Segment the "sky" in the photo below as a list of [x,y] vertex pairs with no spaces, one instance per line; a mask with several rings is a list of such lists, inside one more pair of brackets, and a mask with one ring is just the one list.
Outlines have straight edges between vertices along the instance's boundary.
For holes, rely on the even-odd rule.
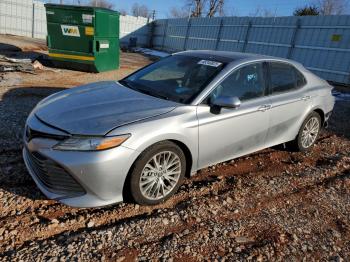
[[[259,7],[263,9],[267,9],[274,13],[276,12],[278,16],[279,15],[292,15],[293,11],[295,7],[304,6],[309,0],[226,0],[225,5],[225,10],[228,15],[234,15],[243,16],[248,15],[255,12],[255,10]],[[139,0],[135,2],[141,3],[147,5],[151,9],[156,10],[158,18],[166,18],[169,13],[170,7],[183,7],[186,1],[182,0],[176,0],[178,1],[170,0]],[[127,1],[122,1],[114,0],[115,6],[128,10],[130,9],[134,2],[132,0]]]
[[[260,9],[266,9],[268,10],[277,16],[286,16],[291,15],[296,7],[301,7],[313,2],[312,0],[226,0],[225,6],[225,10],[228,15],[245,16],[250,15],[256,11],[260,6]],[[173,7],[183,8],[186,1],[184,0],[117,0],[108,0],[113,3],[115,9],[123,9],[129,12],[131,8],[134,3],[144,4],[151,10],[156,10],[156,18],[167,18],[169,14],[169,10]],[[64,2],[68,4],[75,3],[79,0],[65,0]],[[57,0],[51,0],[51,2],[60,2]]]

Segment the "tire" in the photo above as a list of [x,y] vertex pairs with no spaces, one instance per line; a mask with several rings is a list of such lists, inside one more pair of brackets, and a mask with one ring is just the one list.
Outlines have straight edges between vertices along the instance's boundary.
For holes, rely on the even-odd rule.
[[[318,139],[321,128],[321,119],[320,115],[316,112],[312,112],[304,121],[301,127],[295,140],[291,142],[291,146],[294,150],[302,152],[309,150],[315,143]],[[303,131],[307,132],[306,129],[311,127],[311,132],[305,133]],[[306,138],[307,134],[311,135]]]
[[[175,143],[168,141],[164,141],[153,145],[144,151],[135,162],[129,177],[129,183],[128,183],[131,196],[135,202],[141,205],[155,205],[164,202],[176,192],[182,183],[186,172],[186,159],[183,152]],[[162,163],[166,165],[166,160],[174,165],[169,164],[168,169],[162,167]]]

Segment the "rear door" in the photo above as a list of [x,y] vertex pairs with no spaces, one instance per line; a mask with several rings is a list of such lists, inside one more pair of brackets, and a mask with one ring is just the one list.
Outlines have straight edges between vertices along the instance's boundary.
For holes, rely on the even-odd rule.
[[306,81],[303,75],[292,64],[281,62],[268,62],[269,88],[270,100],[272,106],[270,110],[270,125],[266,141],[268,147],[295,139],[301,125],[305,117],[311,106],[310,96],[306,92],[304,86],[306,85]]

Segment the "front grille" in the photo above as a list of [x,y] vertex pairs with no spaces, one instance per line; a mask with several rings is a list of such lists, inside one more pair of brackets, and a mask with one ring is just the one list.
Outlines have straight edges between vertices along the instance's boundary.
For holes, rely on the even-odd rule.
[[34,138],[45,138],[59,140],[63,140],[69,137],[69,136],[51,134],[45,133],[32,129],[28,126],[26,126],[25,133],[25,138],[27,142]]
[[30,152],[26,148],[26,158],[28,163],[38,179],[47,190],[58,195],[73,196],[81,195],[86,194],[84,190],[70,174],[63,168],[53,161],[45,157],[37,152]]

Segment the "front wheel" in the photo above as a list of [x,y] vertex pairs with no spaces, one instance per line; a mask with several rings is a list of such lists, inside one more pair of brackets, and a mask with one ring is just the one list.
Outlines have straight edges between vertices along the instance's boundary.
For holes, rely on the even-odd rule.
[[175,193],[183,181],[186,169],[186,160],[183,151],[175,144],[169,141],[165,141],[156,144],[145,150],[140,156],[135,163],[130,178],[130,192],[132,197],[138,204],[145,205],[154,205],[165,201]]
[[319,114],[315,112],[313,112],[305,119],[299,131],[298,135],[294,141],[292,142],[292,146],[297,150],[302,152],[307,150],[311,148],[315,143],[319,135],[321,127],[321,119]]

